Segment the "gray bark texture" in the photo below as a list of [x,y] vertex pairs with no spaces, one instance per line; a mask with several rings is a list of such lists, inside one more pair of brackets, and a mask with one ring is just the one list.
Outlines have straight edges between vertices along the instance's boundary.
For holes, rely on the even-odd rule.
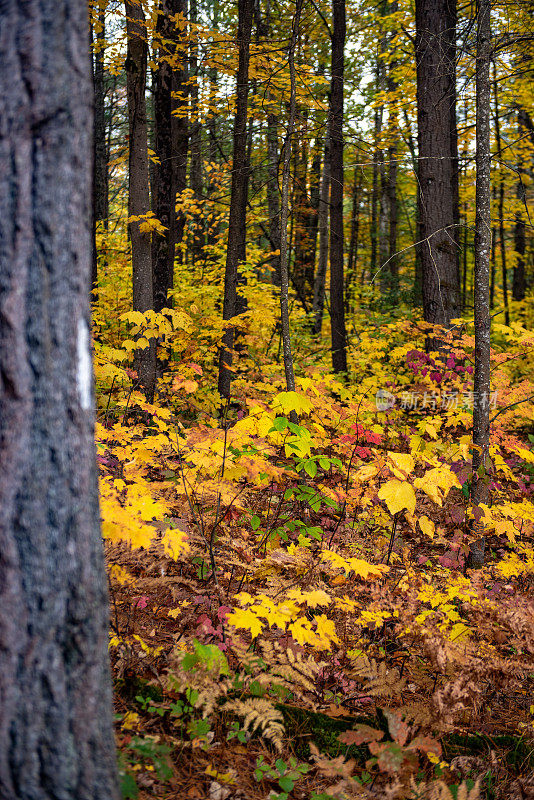
[[[476,198],[474,288],[475,356],[473,422],[473,466],[472,505],[489,504],[489,477],[487,473],[490,433],[489,401],[490,397],[490,343],[491,321],[489,300],[490,284],[491,216],[490,80],[491,40],[490,18],[491,0],[479,0],[477,27],[476,100]],[[485,540],[483,536],[472,544],[469,559],[469,566],[480,567],[484,564]],[[483,526],[476,520],[473,527],[476,532],[483,533]]]
[[318,214],[319,251],[318,262],[314,283],[313,316],[313,335],[320,335],[323,320],[326,278],[328,262],[328,235],[330,180],[330,124],[328,121],[325,140],[323,168],[321,180]]
[[0,670],[0,800],[118,800],[111,712],[111,688],[108,659],[108,604],[100,528],[94,447],[89,305],[91,255],[92,151],[92,96],[87,9],[84,0],[6,0],[0,4]]
[[418,155],[418,208],[419,238],[422,242],[418,249],[422,270],[422,288],[424,317],[429,322],[449,326],[450,320],[460,315],[459,247],[457,242],[458,232],[458,160],[456,126],[456,79],[455,68],[456,46],[456,0],[416,0],[416,35],[415,48],[417,73]]

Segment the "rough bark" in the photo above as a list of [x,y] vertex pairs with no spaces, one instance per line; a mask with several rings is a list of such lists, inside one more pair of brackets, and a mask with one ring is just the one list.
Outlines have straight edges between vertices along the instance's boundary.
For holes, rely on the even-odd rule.
[[[490,16],[491,0],[479,0],[477,24],[476,96],[476,207],[475,230],[474,298],[475,354],[473,423],[473,475],[471,495],[474,507],[489,503],[489,477],[487,473],[489,450],[490,424],[490,344],[491,320],[489,303],[491,236],[491,161],[490,138],[490,75],[491,41]],[[470,547],[469,566],[480,567],[484,564],[485,539],[483,535]],[[483,525],[476,519],[472,528],[478,533],[483,533]]]
[[[145,96],[148,46],[144,13],[140,5],[132,0],[125,0],[125,9],[127,20],[127,54],[126,67],[129,131],[129,186],[128,209],[129,217],[147,215],[150,210],[149,187],[149,169],[147,143],[147,120]],[[151,233],[141,231],[139,220],[129,223],[131,247],[133,294],[133,310],[143,313],[153,308],[153,285],[151,247]],[[134,365],[137,371],[139,382],[148,398],[154,395],[156,360],[154,339],[148,348],[136,352]]]
[[328,235],[330,180],[330,125],[328,121],[325,139],[323,169],[321,179],[320,196],[318,214],[319,251],[317,268],[314,283],[313,314],[313,334],[318,336],[321,332],[324,310],[325,287],[328,262]]
[[89,307],[92,183],[92,95],[87,8],[83,0],[8,0],[0,5],[0,90],[3,104],[0,125],[0,606],[0,800],[118,800],[108,656],[108,613],[106,581],[100,533],[94,439]]
[[343,195],[344,191],[343,146],[343,123],[344,49],[346,30],[346,17],[345,0],[332,0],[333,20],[330,107],[331,163],[330,214],[330,308],[332,339],[331,339],[333,372],[338,373],[347,371],[344,289]]
[[[280,318],[284,366],[287,390],[295,391],[295,383],[291,341],[289,310],[289,273],[288,240],[287,232],[289,211],[289,192],[292,140],[295,126],[296,104],[295,50],[298,37],[303,0],[296,0],[296,6],[292,24],[292,34],[288,56],[290,76],[290,98],[288,127],[284,144],[281,203],[281,242],[280,261],[281,275],[280,298]],[[292,416],[292,421],[297,422],[294,410]]]
[[504,224],[504,211],[505,185],[504,174],[501,163],[502,157],[502,144],[500,130],[500,117],[499,106],[498,85],[495,71],[493,84],[494,88],[495,128],[495,133],[497,156],[499,171],[498,218],[499,236],[499,248],[501,260],[502,289],[503,295],[503,302],[505,313],[505,324],[509,325],[510,321],[508,295],[507,266]]
[[[190,124],[190,185],[197,203],[202,202],[203,192],[202,165],[202,126],[199,120],[199,93],[198,34],[195,29],[198,22],[198,13],[197,0],[189,0],[189,20],[191,25],[190,53],[189,58],[190,96],[191,119]],[[194,262],[201,255],[204,243],[204,224],[203,213],[198,213],[195,218],[190,245]]]
[[[187,50],[184,31],[181,38],[180,47],[177,48],[176,57],[172,74],[172,95],[173,101],[172,134],[173,188],[173,194],[175,198],[183,193],[187,186],[187,161],[189,145],[188,98],[188,81]],[[185,219],[182,213],[178,212],[176,216],[174,250],[182,241],[185,225]],[[177,0],[179,12],[186,18],[187,13],[187,0]],[[168,276],[168,291],[173,290],[174,280],[174,268]],[[180,263],[183,255],[178,249],[177,258]],[[171,264],[174,266],[174,256]]]
[[[518,210],[515,215],[514,238],[515,262],[513,272],[512,294],[514,300],[521,301],[525,298],[526,286],[525,260],[526,244],[525,221],[524,217],[526,200],[525,185],[523,180],[524,166],[522,159],[520,159],[517,167],[518,179],[516,189],[516,195],[519,205]],[[523,109],[519,108],[517,113],[518,121],[518,138],[520,139],[525,136],[526,123],[525,120],[526,115]]]
[[[249,168],[247,149],[247,113],[249,86],[249,56],[254,4],[254,0],[238,0],[238,40],[239,58],[237,74],[236,109],[233,132],[233,156],[231,194],[228,229],[228,240],[225,271],[223,314],[223,320],[228,321],[245,309],[238,299],[238,286],[242,281],[239,271],[239,263],[244,261],[246,256],[246,217],[248,196]],[[231,325],[227,325],[222,341],[219,362],[218,390],[222,397],[226,398],[230,396],[235,328]]]
[[109,203],[108,159],[107,152],[107,135],[105,113],[104,49],[105,33],[105,2],[100,2],[97,6],[97,11],[92,21],[91,35],[93,47],[93,80],[94,102],[93,135],[93,152],[94,162],[93,185],[93,199],[94,243],[91,279],[92,290],[95,298],[98,276],[98,268],[96,246],[96,231],[97,223],[102,221],[105,229],[108,229]]
[[271,278],[274,285],[280,286],[280,242],[281,238],[280,223],[280,203],[278,182],[279,162],[278,127],[278,117],[273,113],[269,112],[267,116],[267,145],[268,167],[267,195],[269,219],[269,238],[271,250],[274,254],[271,259]]
[[350,241],[347,267],[346,286],[346,290],[347,310],[352,311],[352,304],[349,299],[354,297],[357,272],[358,251],[359,243],[360,207],[362,175],[361,170],[355,167],[354,172],[352,196],[351,222]]
[[455,37],[456,23],[456,11],[455,0],[416,0],[416,32],[415,49],[417,74],[418,154],[418,194],[419,238],[422,242],[419,249],[422,272],[423,307],[425,320],[449,327],[450,320],[460,315],[460,296],[459,275],[457,166],[458,162],[456,127],[456,82],[455,67],[456,45]]
[[176,14],[184,13],[184,0],[160,0],[156,34],[158,45],[158,66],[155,77],[154,95],[155,153],[159,163],[155,164],[154,176],[156,189],[153,198],[153,209],[156,217],[166,229],[163,234],[154,234],[152,242],[153,280],[154,309],[159,312],[167,305],[169,288],[172,288],[176,234],[176,217],[175,208],[177,163],[173,157],[173,128],[177,119],[172,112],[176,109],[177,100],[172,97],[173,83],[173,70],[180,61],[180,52],[184,46],[174,18]]

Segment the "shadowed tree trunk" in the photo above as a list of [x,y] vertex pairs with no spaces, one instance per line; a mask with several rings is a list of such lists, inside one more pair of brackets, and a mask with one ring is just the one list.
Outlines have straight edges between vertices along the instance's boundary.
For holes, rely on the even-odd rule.
[[118,800],[108,653],[109,610],[100,530],[94,441],[89,296],[91,259],[92,147],[92,98],[87,7],[83,0],[8,0],[0,5],[0,86],[2,109],[0,144],[0,704],[0,797],[4,800]]
[[318,336],[321,332],[324,310],[325,287],[328,262],[328,235],[330,180],[330,124],[328,120],[325,141],[323,167],[321,182],[318,215],[319,248],[318,261],[314,284],[313,313],[313,334]]
[[331,203],[330,214],[330,308],[332,339],[332,359],[333,371],[337,373],[347,371],[344,289],[343,195],[344,191],[343,152],[343,121],[344,49],[346,30],[346,19],[345,0],[332,0],[333,20],[330,108],[331,141],[330,162],[331,167],[330,178],[330,199]]
[[499,174],[499,190],[498,213],[499,235],[499,246],[501,262],[503,302],[505,313],[505,324],[510,325],[508,294],[507,269],[504,223],[504,209],[505,187],[504,174],[501,162],[502,158],[502,147],[500,131],[500,120],[497,75],[495,69],[494,74],[494,83],[495,125],[495,133]]
[[[490,76],[491,42],[490,16],[491,0],[479,0],[477,24],[476,96],[476,209],[475,232],[474,300],[475,346],[474,400],[473,411],[473,476],[471,494],[473,506],[487,505],[489,498],[489,476],[487,472],[489,453],[490,423],[489,411],[490,405],[490,360],[491,320],[489,302],[490,280],[491,226],[491,161],[490,138]],[[480,567],[484,564],[485,540],[483,536],[472,544],[468,560],[469,566]],[[478,533],[483,533],[483,525],[476,519],[472,528]]]
[[[127,56],[126,65],[129,129],[129,190],[128,209],[129,217],[142,217],[150,212],[149,188],[149,171],[147,141],[147,120],[145,96],[148,46],[145,19],[141,6],[131,0],[126,0],[125,9],[127,20]],[[151,233],[142,231],[140,221],[131,221],[129,227],[131,246],[133,291],[133,310],[143,313],[153,308],[153,285],[151,247]],[[136,351],[134,366],[137,371],[139,382],[148,399],[154,395],[156,359],[154,339],[145,350]]]
[[[516,212],[514,230],[514,248],[516,256],[513,272],[513,281],[512,288],[513,300],[520,301],[525,298],[526,285],[525,264],[526,241],[525,228],[525,204],[526,200],[525,185],[523,180],[524,170],[524,166],[522,160],[520,160],[517,167],[518,179],[516,191],[516,195],[519,205],[518,211]],[[518,137],[520,141],[525,136],[526,124],[525,119],[526,115],[523,109],[519,108],[517,113],[518,123]]]
[[[180,40],[180,47],[177,48],[175,64],[172,73],[172,94],[173,104],[172,129],[173,188],[172,193],[175,198],[183,193],[187,186],[187,162],[189,142],[187,49],[184,28]],[[185,218],[182,212],[177,212],[175,223],[175,231],[174,252],[182,241],[185,224]],[[178,9],[185,19],[187,12],[187,0],[176,0]],[[168,291],[173,289],[174,282],[174,270],[169,274]],[[182,254],[179,249],[177,256],[178,262],[182,262]],[[170,266],[174,267],[174,253]]]
[[[249,56],[254,4],[254,0],[238,0],[238,37],[239,59],[237,74],[236,110],[233,133],[233,158],[231,195],[228,230],[228,239],[225,274],[223,313],[223,320],[228,321],[238,314],[245,310],[245,306],[238,296],[238,286],[242,280],[239,274],[239,264],[246,259],[246,216],[248,196],[249,166],[247,151],[247,114],[249,83]],[[229,398],[232,378],[232,367],[235,329],[232,325],[228,325],[223,336],[219,360],[218,390],[223,398]]]
[[359,240],[360,207],[362,176],[361,170],[355,166],[354,172],[352,196],[351,225],[349,251],[348,258],[346,282],[346,305],[348,310],[352,312],[354,310],[352,300],[354,297],[357,273],[357,265]]
[[416,32],[415,49],[417,73],[418,152],[418,194],[419,240],[424,240],[419,247],[422,275],[423,306],[425,319],[430,322],[448,326],[451,319],[458,317],[460,313],[458,226],[458,201],[455,64],[456,50],[456,11],[455,0],[416,0]]
[[[94,53],[93,58],[94,119],[93,124],[93,147],[94,157],[93,196],[94,232],[96,237],[96,224],[102,220],[105,229],[108,229],[109,202],[107,139],[105,112],[104,52],[105,30],[105,0],[100,0],[97,6],[97,14],[93,16],[92,39]],[[96,252],[96,238],[95,241],[91,279],[93,292],[96,291],[98,272]]]
[[172,96],[173,86],[173,69],[180,66],[182,42],[174,18],[176,14],[184,14],[184,0],[160,0],[156,34],[158,45],[158,67],[156,71],[154,93],[155,153],[159,163],[154,164],[154,181],[156,188],[153,205],[154,214],[166,229],[163,234],[153,234],[152,244],[154,309],[159,313],[167,304],[167,294],[172,285],[176,236],[176,219],[175,206],[178,160],[173,157],[173,128],[177,122],[177,117],[171,113],[177,108],[177,100]]

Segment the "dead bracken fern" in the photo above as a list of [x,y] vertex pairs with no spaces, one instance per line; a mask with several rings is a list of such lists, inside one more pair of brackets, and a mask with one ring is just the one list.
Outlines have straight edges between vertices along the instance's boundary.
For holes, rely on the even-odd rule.
[[282,714],[274,707],[273,703],[264,698],[249,698],[245,700],[232,700],[224,706],[225,710],[232,712],[243,719],[243,726],[246,731],[253,732],[261,728],[261,735],[272,742],[278,751],[282,750],[285,731]]
[[430,783],[415,783],[412,777],[412,791],[409,796],[409,800],[477,800],[481,797],[480,788],[480,780],[477,780],[474,786],[470,790],[466,782],[462,782],[457,788],[455,793],[453,794],[450,788],[442,781],[433,781]]
[[383,662],[378,665],[374,658],[370,660],[365,655],[361,655],[352,665],[349,673],[350,677],[364,684],[365,691],[369,696],[391,699],[400,695],[406,683],[406,679],[400,677],[399,671],[395,668],[390,668]]

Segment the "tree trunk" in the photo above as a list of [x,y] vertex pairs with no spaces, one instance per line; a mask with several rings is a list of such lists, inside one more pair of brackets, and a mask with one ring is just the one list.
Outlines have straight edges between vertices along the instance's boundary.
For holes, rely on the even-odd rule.
[[[524,211],[526,203],[526,197],[525,188],[523,180],[524,168],[522,160],[520,160],[517,167],[518,179],[516,191],[516,196],[519,203],[519,208],[515,215],[514,238],[514,248],[516,256],[513,272],[513,280],[512,291],[513,299],[517,301],[521,301],[525,299],[526,286],[525,263],[526,241]],[[525,112],[520,107],[518,110],[518,139],[521,140],[525,135],[526,124],[525,123]]]
[[180,37],[174,18],[176,14],[184,14],[185,9],[183,0],[160,0],[156,34],[158,49],[158,67],[156,71],[154,93],[155,153],[159,163],[155,164],[154,176],[156,189],[155,193],[154,214],[166,229],[163,234],[154,233],[152,241],[154,309],[159,313],[168,303],[168,292],[172,285],[174,266],[176,227],[175,199],[176,195],[176,169],[178,165],[173,157],[173,128],[177,119],[172,113],[182,102],[173,97],[173,70],[180,61],[180,49],[184,44]]
[[345,0],[332,0],[333,21],[330,108],[331,159],[330,218],[330,305],[332,340],[332,365],[334,373],[347,372],[346,338],[344,300],[343,196],[344,190],[343,145],[343,123],[344,49],[346,30],[346,17]]
[[[379,175],[380,165],[383,160],[383,156],[380,147],[380,143],[382,128],[383,109],[382,106],[376,106],[374,113],[374,154],[372,178],[371,210],[370,219],[370,270],[371,280],[374,281],[378,268],[378,247],[379,239],[378,212],[379,190]],[[381,90],[382,59],[378,54],[375,69],[375,78],[376,92]]]
[[507,274],[507,266],[505,240],[504,225],[504,205],[505,189],[503,167],[501,163],[502,157],[502,145],[500,131],[500,121],[498,91],[497,77],[495,68],[494,75],[495,130],[499,174],[499,193],[498,212],[499,234],[499,246],[501,261],[503,302],[505,313],[505,324],[508,326],[510,322],[508,297]]
[[2,100],[2,133],[0,139],[0,476],[0,799],[5,800],[118,800],[108,652],[109,610],[100,530],[94,442],[89,298],[91,245],[92,161],[92,98],[87,7],[83,0],[8,0],[0,5],[0,89]]
[[[93,61],[94,116],[93,123],[93,141],[94,163],[93,186],[93,210],[96,236],[96,223],[102,221],[105,229],[108,229],[109,205],[107,138],[105,110],[104,53],[105,31],[105,2],[98,3],[96,18],[93,18],[92,35],[93,48],[94,52]],[[98,273],[95,242],[94,254],[91,281],[94,293],[96,290]]]
[[[491,235],[491,161],[490,138],[490,75],[491,41],[490,16],[491,0],[479,0],[477,23],[476,98],[476,209],[475,232],[474,300],[475,346],[474,400],[473,413],[473,476],[471,493],[473,506],[487,505],[489,497],[489,477],[487,473],[490,431],[490,362],[491,320],[489,304]],[[480,567],[484,564],[485,539],[483,535],[479,540],[472,544],[469,557],[469,566]],[[475,520],[473,527],[477,533],[483,533],[483,525]]]
[[458,317],[460,313],[458,226],[458,199],[456,115],[455,59],[456,53],[456,13],[455,0],[416,0],[416,36],[415,47],[417,78],[418,141],[419,146],[418,177],[418,205],[419,227],[419,252],[422,270],[423,309],[426,321],[449,327],[451,319]]
[[[228,321],[238,314],[243,305],[238,298],[238,286],[242,281],[239,271],[239,263],[246,259],[246,216],[248,196],[249,166],[247,155],[247,114],[249,83],[248,73],[250,44],[253,16],[254,0],[238,0],[238,37],[239,59],[236,80],[236,110],[233,133],[233,156],[232,177],[224,292],[223,319]],[[228,325],[222,338],[222,345],[219,357],[218,391],[222,397],[229,398],[232,378],[232,367],[235,329],[232,325]]]
[[[288,238],[287,233],[289,210],[289,191],[292,141],[295,125],[296,103],[296,86],[294,56],[299,32],[300,18],[303,0],[296,0],[296,6],[292,26],[292,34],[288,56],[290,75],[290,100],[288,128],[284,145],[283,162],[281,209],[281,247],[280,258],[281,276],[280,299],[280,316],[284,365],[287,391],[295,391],[295,386],[293,360],[291,348],[290,320],[289,315],[289,281]],[[297,422],[296,415],[292,410],[292,422]]]
[[278,177],[279,170],[278,117],[273,113],[269,112],[267,116],[267,144],[268,168],[267,195],[269,219],[269,238],[271,250],[274,254],[271,259],[271,278],[274,285],[280,286],[280,242],[281,238],[280,225],[280,207]]
[[328,233],[330,182],[330,122],[328,120],[325,141],[323,168],[321,180],[320,197],[318,213],[319,251],[317,268],[314,283],[313,316],[313,334],[318,336],[321,332],[324,310],[324,302],[326,277],[328,262]]
[[352,198],[351,223],[350,241],[349,248],[346,285],[347,308],[351,313],[354,309],[351,300],[354,296],[357,272],[357,264],[359,240],[360,200],[362,176],[360,169],[355,166],[354,171]]
[[[190,186],[193,192],[197,204],[202,202],[203,192],[202,167],[202,128],[199,118],[199,97],[198,34],[195,28],[198,23],[198,15],[197,0],[189,0],[189,19],[192,27],[190,37],[190,51],[189,64],[191,117],[190,128]],[[192,254],[194,260],[198,259],[202,252],[204,244],[204,224],[203,213],[195,215],[191,245]]]
[[[172,134],[173,188],[172,193],[175,198],[183,193],[187,186],[187,163],[189,143],[188,102],[188,81],[186,31],[183,29],[176,51],[176,58],[172,74],[172,89],[171,94],[173,102],[172,126],[171,130]],[[176,248],[182,242],[185,223],[184,213],[177,212],[175,223],[175,237],[172,260],[170,262],[172,269],[168,277],[168,291],[173,290],[174,280],[174,259]],[[185,19],[187,12],[187,0],[175,0],[178,9]],[[182,262],[182,254],[179,249],[177,256],[178,261]]]
[[[129,126],[129,188],[128,209],[129,217],[146,215],[150,211],[149,188],[149,171],[147,141],[147,122],[145,97],[147,58],[147,33],[143,9],[133,0],[125,0],[125,8],[127,20],[127,55],[126,68]],[[151,244],[151,233],[141,231],[140,221],[131,221],[129,227],[131,246],[133,287],[133,310],[143,313],[153,308],[153,298]],[[153,397],[155,386],[155,343],[153,339],[145,350],[137,351],[134,364],[141,387],[149,399]]]

